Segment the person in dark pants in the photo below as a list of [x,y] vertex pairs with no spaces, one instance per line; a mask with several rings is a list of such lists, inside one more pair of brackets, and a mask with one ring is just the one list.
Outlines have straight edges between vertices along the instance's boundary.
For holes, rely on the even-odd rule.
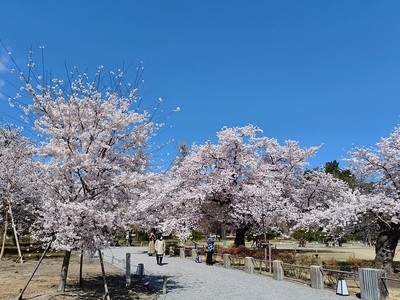
[[206,264],[208,265],[212,265],[213,263],[213,256],[214,248],[215,238],[210,235],[208,235],[207,238],[206,243],[207,241],[207,249]]
[[165,249],[166,247],[165,242],[161,233],[160,232],[157,239],[155,242],[155,249],[157,264],[161,266],[162,264],[162,260],[165,253]]

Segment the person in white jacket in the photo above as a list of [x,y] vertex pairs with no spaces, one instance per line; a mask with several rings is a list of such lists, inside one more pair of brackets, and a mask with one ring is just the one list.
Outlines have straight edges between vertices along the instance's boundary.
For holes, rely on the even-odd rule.
[[160,232],[157,239],[155,242],[155,249],[157,264],[161,266],[162,264],[162,260],[165,253],[166,246],[161,233]]

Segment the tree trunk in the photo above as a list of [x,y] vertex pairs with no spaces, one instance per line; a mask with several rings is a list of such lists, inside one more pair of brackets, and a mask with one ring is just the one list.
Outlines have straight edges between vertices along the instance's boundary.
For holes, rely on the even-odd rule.
[[225,224],[222,224],[221,227],[221,235],[220,235],[222,240],[226,240],[226,233]]
[[400,230],[385,230],[380,232],[377,238],[375,249],[375,268],[380,269],[384,269],[389,273],[393,273],[393,268],[392,266],[393,260],[400,235]]
[[237,247],[241,245],[245,246],[245,236],[246,232],[250,229],[250,225],[245,225],[241,227],[237,229],[236,228],[236,233],[234,243],[235,246]]
[[64,257],[61,271],[59,284],[58,287],[57,291],[60,292],[65,292],[66,285],[68,272],[69,262],[70,262],[71,250],[66,250],[64,254]]

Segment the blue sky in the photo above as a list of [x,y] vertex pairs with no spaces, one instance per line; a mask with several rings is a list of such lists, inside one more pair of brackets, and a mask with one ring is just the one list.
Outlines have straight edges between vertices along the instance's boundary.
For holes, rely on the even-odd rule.
[[[179,106],[182,110],[167,121],[172,127],[164,131],[157,139],[164,142],[173,138],[175,142],[202,143],[209,139],[215,140],[215,134],[224,126],[243,126],[251,123],[263,129],[265,136],[277,138],[281,142],[288,139],[298,140],[303,147],[324,144],[316,158],[311,160],[311,166],[318,166],[335,159],[340,161],[354,146],[372,146],[399,124],[400,108],[400,1],[269,1],[265,0],[245,1],[226,0],[216,1],[163,0],[121,1],[34,1],[4,0],[1,6],[0,37],[22,63],[31,47],[39,53],[38,45],[45,45],[45,67],[62,77],[64,73],[64,63],[95,73],[97,66],[102,65],[111,70],[124,63],[136,65],[143,60],[145,68],[142,96],[152,105],[160,97],[164,98],[163,109],[167,111]],[[3,97],[0,101],[0,118],[6,119],[13,115]],[[0,67],[0,85],[2,90],[7,90],[7,73]],[[174,155],[174,142],[160,153],[167,160]]]

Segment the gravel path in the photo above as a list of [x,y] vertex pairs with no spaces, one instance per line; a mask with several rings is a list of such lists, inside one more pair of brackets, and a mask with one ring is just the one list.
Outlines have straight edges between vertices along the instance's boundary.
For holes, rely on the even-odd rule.
[[[231,300],[240,299],[269,299],[300,300],[337,300],[343,297],[335,294],[335,291],[326,289],[322,290],[312,289],[306,285],[284,281],[276,281],[269,277],[255,274],[248,274],[243,271],[234,269],[226,269],[220,266],[208,266],[204,263],[196,263],[189,259],[182,259],[178,257],[164,257],[162,266],[157,266],[155,256],[147,256],[146,248],[136,247],[118,247],[104,250],[104,260],[111,263],[112,256],[114,256],[113,265],[123,269],[125,264],[121,261],[126,258],[126,253],[131,253],[131,272],[135,274],[137,265],[143,262],[145,271],[145,281],[149,281],[153,291],[158,291],[161,296],[159,299],[183,299],[187,300],[194,299],[227,299]],[[167,282],[167,294],[162,296],[162,283],[165,275]],[[351,300],[358,299],[353,295],[345,298]]]

